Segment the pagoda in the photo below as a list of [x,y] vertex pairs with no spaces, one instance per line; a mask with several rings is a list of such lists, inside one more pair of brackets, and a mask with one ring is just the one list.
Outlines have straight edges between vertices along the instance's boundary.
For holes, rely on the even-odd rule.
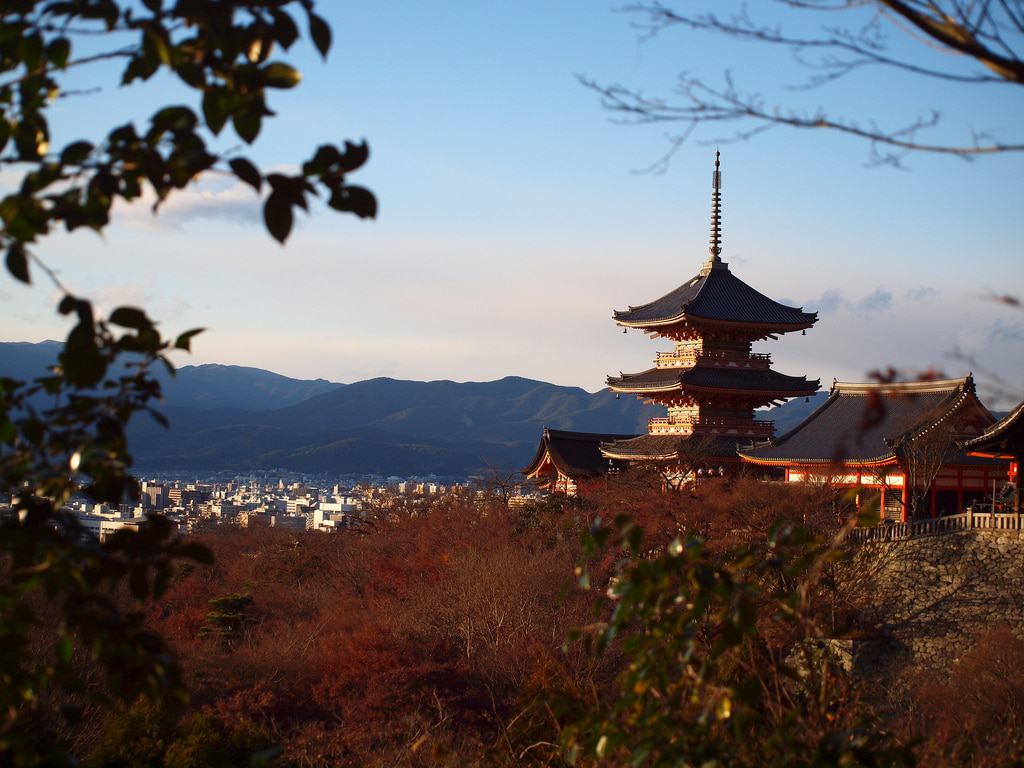
[[608,377],[607,384],[613,392],[633,394],[667,408],[666,417],[649,419],[647,435],[601,443],[601,454],[607,459],[677,465],[681,475],[706,470],[724,474],[726,466],[738,466],[737,444],[772,438],[773,422],[754,419],[756,408],[780,403],[794,397],[809,396],[819,389],[820,381],[772,371],[770,355],[752,352],[752,343],[809,328],[817,321],[817,314],[777,303],[737,278],[722,259],[720,155],[717,151],[713,176],[710,255],[697,275],[655,301],[612,314],[616,325],[641,330],[653,338],[667,338],[676,343],[671,351],[657,352],[653,367],[643,372]]

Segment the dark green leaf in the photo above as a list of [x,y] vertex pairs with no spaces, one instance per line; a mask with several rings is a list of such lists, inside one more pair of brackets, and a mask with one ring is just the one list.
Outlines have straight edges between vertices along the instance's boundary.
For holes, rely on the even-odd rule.
[[185,332],[179,335],[175,341],[174,346],[175,348],[190,351],[191,338],[205,331],[205,328],[196,328]]
[[253,187],[257,191],[261,190],[262,182],[262,177],[258,169],[251,162],[244,158],[239,157],[229,161],[229,166],[237,178]]
[[77,165],[83,162],[93,150],[93,145],[86,141],[76,141],[64,148],[61,154],[61,162],[66,165]]
[[215,135],[220,133],[229,115],[227,94],[225,90],[220,88],[211,88],[204,93],[202,100],[202,108],[206,124]]
[[331,46],[332,38],[331,30],[328,24],[322,18],[311,12],[309,13],[309,29],[310,35],[315,45],[321,56],[325,58]]
[[247,110],[235,113],[232,118],[234,127],[237,134],[241,138],[247,143],[251,143],[256,139],[259,134],[261,126],[261,116],[253,109]]
[[359,186],[346,186],[335,191],[328,202],[329,206],[339,211],[353,213],[361,218],[375,218],[377,211],[377,202],[371,191]]
[[118,307],[110,314],[110,322],[120,326],[137,330],[150,329],[153,327],[152,321],[146,316],[145,312],[139,309],[131,307]]
[[56,68],[65,68],[70,54],[71,46],[68,39],[63,37],[53,40],[47,47],[47,57]]
[[6,259],[6,265],[9,272],[17,279],[27,284],[31,282],[28,267],[28,256],[23,244],[16,242],[11,245],[8,249]]
[[301,80],[301,73],[289,65],[281,62],[275,62],[268,65],[262,70],[264,82],[267,87],[286,89],[296,86]]
[[367,160],[369,156],[369,148],[365,140],[357,144],[347,141],[345,143],[345,151],[341,156],[338,162],[342,170],[346,172],[354,171],[363,165]]
[[264,206],[264,219],[266,227],[273,237],[283,244],[286,240],[293,226],[293,214],[290,202],[282,192],[274,191],[267,199]]

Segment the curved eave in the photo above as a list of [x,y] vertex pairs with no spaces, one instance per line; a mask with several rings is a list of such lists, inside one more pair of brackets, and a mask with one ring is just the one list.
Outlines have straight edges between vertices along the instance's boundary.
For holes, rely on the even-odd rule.
[[615,392],[630,394],[661,393],[667,393],[679,390],[680,392],[683,388],[681,382],[677,381],[659,385],[626,385],[620,383],[616,384],[610,378],[607,382],[608,388]]
[[552,463],[550,453],[547,444],[547,431],[546,428],[542,434],[540,443],[534,457],[528,465],[519,471],[529,480],[547,463]]
[[716,319],[684,312],[669,318],[638,321],[631,321],[621,316],[630,313],[626,312],[621,313],[617,311],[613,313],[613,319],[616,324],[622,327],[644,329],[662,328],[689,322],[704,326],[713,325],[722,327],[758,330],[770,333],[785,333],[805,330],[813,326],[817,321],[817,315],[811,316],[806,322],[785,324],[773,323],[763,323]]
[[[987,457],[994,453],[1002,454],[996,458],[1015,458],[1012,454],[991,444],[1009,440],[1009,432],[1024,416],[1024,402],[1022,402],[1007,415],[990,425],[982,434],[964,441],[960,444],[972,455]],[[972,450],[972,446],[978,447]]]
[[607,385],[613,392],[628,394],[652,394],[677,392],[681,394],[694,393],[704,393],[718,395],[726,394],[772,400],[794,398],[809,396],[816,393],[820,387],[820,382],[808,382],[807,388],[796,390],[744,389],[720,387],[706,387],[680,382],[675,382],[663,385],[633,385],[617,384],[609,380]]
[[610,459],[628,461],[668,461],[677,460],[679,457],[678,451],[662,454],[617,453],[601,447],[600,449],[602,456]]
[[887,455],[868,459],[846,460],[807,458],[767,458],[754,456],[738,451],[740,458],[752,464],[768,466],[825,466],[851,468],[884,466],[897,463],[896,455],[891,453]]
[[1016,456],[1013,453],[1000,451],[987,451],[974,450],[966,452],[968,456],[996,460],[1015,460]]

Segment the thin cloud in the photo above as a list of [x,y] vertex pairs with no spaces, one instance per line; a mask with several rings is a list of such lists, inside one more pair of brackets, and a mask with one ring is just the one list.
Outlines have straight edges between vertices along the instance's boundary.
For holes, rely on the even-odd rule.
[[816,311],[820,314],[829,314],[837,311],[844,306],[846,302],[842,291],[838,289],[826,289],[818,299],[812,300],[807,304],[806,308],[811,310]]
[[173,192],[154,214],[152,210],[156,197],[148,188],[141,198],[128,205],[121,202],[115,206],[113,219],[116,223],[136,228],[149,229],[182,229],[186,223],[203,219],[229,221],[247,224],[259,222],[261,214],[261,199],[250,187],[237,182],[221,188],[201,183],[185,189]]
[[885,310],[892,307],[893,294],[885,289],[879,288],[867,296],[856,302],[855,307],[858,311],[867,312],[872,312]]
[[923,301],[938,296],[940,292],[938,289],[928,286],[924,286],[909,289],[905,292],[904,297],[909,300],[914,301]]

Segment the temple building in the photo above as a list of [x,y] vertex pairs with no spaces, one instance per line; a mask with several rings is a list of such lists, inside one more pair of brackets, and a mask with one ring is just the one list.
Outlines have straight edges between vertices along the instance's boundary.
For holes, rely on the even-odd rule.
[[1013,513],[1021,514],[1020,466],[1024,460],[1024,401],[1002,419],[991,425],[983,434],[965,441],[962,446],[972,456],[984,458],[1010,460],[1008,473],[1009,479],[1014,485],[1013,502]]
[[827,401],[790,432],[775,439],[739,449],[740,458],[752,464],[782,469],[787,482],[817,482],[857,489],[857,504],[877,503],[885,519],[905,522],[912,516],[921,517],[960,513],[966,505],[984,498],[996,487],[1006,483],[1006,463],[970,455],[963,448],[963,439],[983,433],[996,420],[977,398],[972,376],[959,379],[897,383],[834,383]]
[[773,422],[755,420],[755,409],[815,393],[821,382],[774,372],[769,354],[752,352],[752,343],[814,326],[818,315],[773,301],[736,277],[722,259],[720,158],[717,152],[713,177],[710,254],[699,273],[664,296],[646,304],[613,313],[614,321],[625,329],[638,329],[652,337],[673,340],[674,349],[657,353],[653,367],[643,372],[608,377],[607,384],[616,393],[633,394],[668,409],[665,417],[650,419],[647,434],[627,439],[613,439],[602,442],[600,449],[605,459],[632,462],[655,462],[668,468],[677,467],[680,478],[701,470],[722,473],[738,465],[737,444],[770,438],[773,433]]
[[576,495],[582,483],[603,476],[609,469],[621,466],[620,462],[611,462],[601,455],[600,443],[628,439],[634,436],[575,432],[545,428],[536,455],[527,467],[522,470],[527,479],[532,480],[542,490]]

